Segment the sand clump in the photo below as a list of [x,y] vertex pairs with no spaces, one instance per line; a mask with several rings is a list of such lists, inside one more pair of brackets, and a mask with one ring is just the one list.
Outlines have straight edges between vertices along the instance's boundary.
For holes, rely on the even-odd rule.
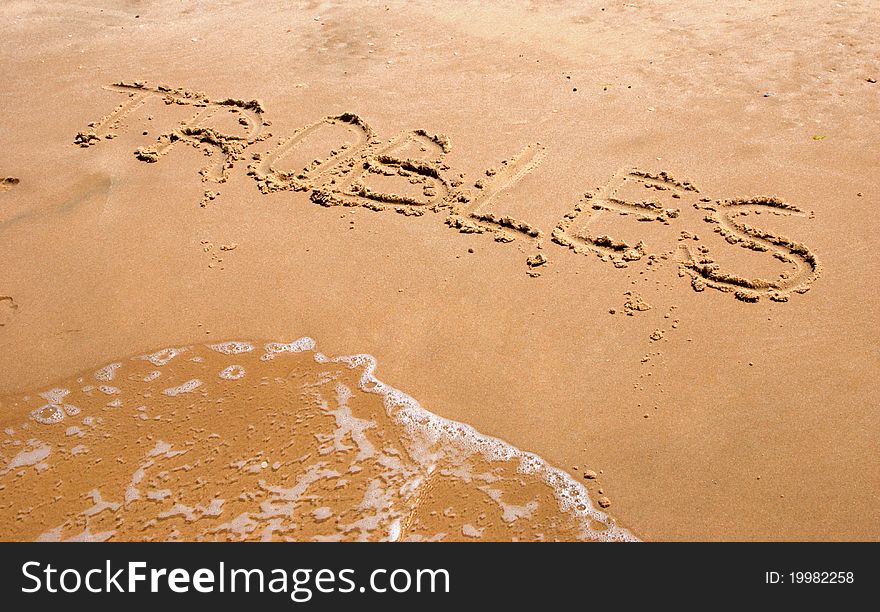
[[636,293],[631,291],[628,291],[624,294],[626,298],[623,308],[626,315],[633,316],[639,312],[645,312],[651,309],[651,305],[644,300],[641,296]]

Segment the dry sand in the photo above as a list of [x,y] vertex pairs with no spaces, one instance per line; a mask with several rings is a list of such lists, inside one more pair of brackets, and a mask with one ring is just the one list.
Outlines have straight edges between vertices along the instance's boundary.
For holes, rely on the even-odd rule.
[[[880,9],[875,2],[724,2],[452,3],[420,2],[267,4],[262,2],[12,2],[2,4],[0,145],[0,390],[3,396],[3,489],[69,469],[58,462],[71,445],[59,432],[91,415],[113,431],[140,418],[116,420],[114,408],[83,397],[79,413],[51,426],[28,419],[46,391],[117,360],[166,347],[243,338],[285,341],[311,335],[327,355],[367,353],[378,359],[377,377],[409,394],[433,413],[471,426],[568,471],[628,530],[643,539],[880,539],[878,372],[877,224],[880,45],[871,34]],[[90,481],[61,495],[60,515],[15,516],[20,494],[6,497],[1,537],[36,537],[95,504],[116,514],[117,537],[136,538],[137,513],[114,497],[126,483],[109,473],[97,499]],[[145,458],[147,431],[130,429],[127,452]],[[447,531],[465,539],[482,528],[449,522]],[[28,489],[54,500],[46,479]],[[103,463],[129,457],[107,446]],[[574,537],[570,528],[547,528],[552,537]],[[526,537],[548,536],[538,519]]]

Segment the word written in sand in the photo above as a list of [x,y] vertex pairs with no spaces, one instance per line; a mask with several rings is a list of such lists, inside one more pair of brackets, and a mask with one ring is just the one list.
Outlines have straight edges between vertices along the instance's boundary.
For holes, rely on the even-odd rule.
[[[444,162],[451,148],[448,138],[421,130],[404,132],[384,142],[360,116],[349,113],[326,117],[296,130],[292,136],[279,139],[269,151],[246,154],[248,147],[272,137],[262,103],[230,98],[213,100],[201,93],[138,81],[117,83],[106,88],[127,96],[126,101],[76,135],[74,143],[86,148],[113,137],[136,112],[164,106],[169,114],[189,109],[189,115],[168,131],[155,136],[154,144],[137,148],[133,154],[143,162],[156,163],[180,143],[195,147],[209,159],[201,172],[203,182],[224,183],[237,162],[249,159],[248,171],[262,193],[293,191],[308,193],[311,201],[322,206],[364,207],[378,211],[390,210],[417,217],[428,212],[445,213],[445,224],[463,233],[491,234],[500,243],[522,238],[540,250],[548,233],[529,223],[495,211],[498,199],[542,163],[547,149],[539,143],[529,144],[511,158],[490,169],[470,186]],[[806,293],[820,274],[821,266],[810,248],[789,238],[762,230],[750,221],[756,217],[813,217],[775,196],[717,200],[705,196],[689,181],[677,179],[665,172],[653,173],[627,168],[615,174],[605,186],[588,192],[549,232],[551,241],[581,254],[592,254],[620,269],[639,263],[655,270],[668,260],[677,265],[680,277],[689,278],[694,291],[710,288],[733,293],[738,300],[753,303],[763,298],[785,303],[793,293]],[[746,253],[773,258],[785,270],[772,278],[728,272],[717,261],[717,251],[732,245],[753,266],[758,265]],[[528,274],[538,277],[547,259],[541,255],[528,258]],[[634,220],[638,235],[653,236],[654,240],[620,236],[633,230],[620,225]],[[708,226],[714,231],[701,238],[695,228]],[[649,253],[650,242],[668,246]],[[202,207],[217,195],[207,191]],[[669,229],[678,229],[678,235],[669,236]]]

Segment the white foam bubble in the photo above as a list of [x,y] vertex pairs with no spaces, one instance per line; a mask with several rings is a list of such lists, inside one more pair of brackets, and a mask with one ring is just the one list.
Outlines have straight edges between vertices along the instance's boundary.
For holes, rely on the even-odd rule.
[[229,355],[239,354],[253,351],[255,347],[251,344],[246,342],[234,341],[225,342],[217,344],[209,345],[209,348],[217,352]]
[[138,357],[138,359],[146,360],[152,363],[153,365],[161,367],[180,354],[188,350],[184,347],[180,348],[169,347],[160,350],[154,353]]
[[31,411],[30,416],[34,421],[42,424],[49,425],[60,422],[65,418],[65,414],[59,405],[52,404],[47,404]]
[[38,394],[50,404],[61,404],[64,398],[70,393],[69,389],[63,388],[54,388]]
[[27,450],[20,451],[9,463],[6,468],[7,471],[40,463],[50,455],[51,449],[48,444],[42,443],[37,446]]
[[107,385],[99,385],[98,390],[107,395],[113,395],[118,394],[122,391],[118,387]]
[[166,455],[172,450],[172,445],[162,440],[158,440],[156,444],[152,450],[148,454],[149,457],[153,457],[161,455]]
[[242,366],[238,365],[230,365],[218,373],[219,377],[228,380],[237,380],[241,378],[245,375],[245,370]]
[[176,387],[164,389],[162,393],[172,397],[184,393],[190,393],[202,385],[202,381],[198,379],[192,379],[187,381]]
[[88,493],[88,496],[92,498],[93,506],[82,511],[82,515],[87,517],[96,515],[106,510],[115,511],[120,507],[120,503],[106,501],[102,499],[101,493],[98,489],[94,489]]
[[95,533],[92,533],[87,526],[81,533],[66,539],[65,541],[72,542],[104,542],[113,536],[116,532],[113,530]]
[[467,537],[478,538],[482,536],[484,529],[479,529],[469,523],[467,523],[462,526],[462,534]]
[[[79,408],[71,404],[53,403],[49,403],[35,409],[30,412],[30,418],[39,423],[49,425],[57,423],[64,419],[65,415],[72,416],[76,416],[81,412]],[[65,392],[60,394],[53,394],[51,391],[40,395],[53,397],[55,399],[60,399],[67,395],[66,389]]]
[[336,391],[338,408],[331,410],[327,405],[321,406],[324,410],[335,418],[336,427],[332,434],[323,434],[316,436],[321,444],[318,449],[319,454],[324,455],[349,449],[348,440],[354,441],[358,448],[358,452],[351,462],[350,470],[354,469],[358,463],[376,455],[376,450],[366,434],[367,430],[376,426],[376,422],[355,417],[346,403],[353,393],[345,385],[337,384]]
[[63,526],[58,526],[39,535],[36,540],[38,542],[57,542],[61,541],[61,534]]
[[267,360],[274,358],[275,355],[281,353],[296,353],[315,349],[315,341],[309,337],[303,337],[290,343],[271,342],[264,345],[265,354],[260,359]]
[[326,506],[322,506],[313,510],[312,514],[314,518],[317,522],[321,522],[329,518],[333,515],[332,509]]
[[108,382],[114,379],[116,374],[116,371],[122,364],[118,362],[107,365],[101,368],[94,373],[94,379],[101,381]]
[[486,494],[498,504],[502,511],[502,520],[508,523],[512,523],[522,518],[529,519],[538,507],[538,503],[534,500],[529,501],[523,505],[519,505],[508,503],[503,500],[503,491],[487,487],[480,487]]
[[388,540],[393,542],[399,540],[402,530],[401,522],[399,518],[393,520],[389,526],[388,535]]
[[222,508],[225,501],[224,499],[215,498],[209,503],[208,507],[203,510],[202,515],[205,516],[220,516],[222,512]]

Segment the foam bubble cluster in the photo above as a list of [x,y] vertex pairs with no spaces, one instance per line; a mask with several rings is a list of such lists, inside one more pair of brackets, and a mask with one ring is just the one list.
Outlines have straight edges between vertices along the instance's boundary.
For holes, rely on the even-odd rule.
[[141,356],[140,358],[148,361],[154,365],[159,367],[163,366],[180,354],[186,350],[186,348],[165,348],[151,354]]
[[251,344],[246,342],[232,341],[210,345],[208,346],[213,350],[228,355],[234,355],[253,351],[255,347]]
[[63,402],[64,398],[70,394],[70,390],[66,388],[54,388],[38,394],[49,403],[52,404],[59,404]]
[[238,365],[230,365],[219,372],[219,377],[228,380],[237,380],[241,378],[245,375],[245,370],[242,366]]
[[275,355],[283,353],[297,353],[314,349],[315,343],[313,339],[308,337],[303,337],[293,342],[289,343],[272,342],[264,344],[264,354],[260,359],[267,360],[272,359]]
[[94,378],[99,381],[109,382],[114,379],[116,371],[122,364],[118,362],[107,365],[101,368],[94,373]]
[[71,394],[70,388],[54,388],[37,394],[47,402],[47,403],[32,410],[29,413],[30,418],[35,421],[42,424],[53,424],[64,420],[65,416],[74,416],[80,413],[80,409],[72,404],[64,403],[65,398]]
[[80,412],[80,408],[71,404],[60,404],[50,403],[39,407],[30,412],[31,418],[39,423],[46,424],[53,424],[64,420],[65,416],[77,416]]
[[47,425],[57,423],[63,420],[65,416],[65,414],[61,406],[53,404],[47,404],[33,410],[30,414],[32,419],[39,423]]
[[203,384],[201,380],[197,379],[191,379],[178,386],[170,388],[166,388],[162,393],[167,396],[172,397],[176,396],[180,394],[189,393],[200,387]]

